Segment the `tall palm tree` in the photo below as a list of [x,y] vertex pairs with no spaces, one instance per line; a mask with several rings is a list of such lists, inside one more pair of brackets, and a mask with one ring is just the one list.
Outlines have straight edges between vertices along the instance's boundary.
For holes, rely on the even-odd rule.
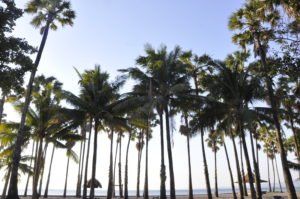
[[282,137],[282,131],[281,129],[278,111],[278,104],[275,98],[274,94],[273,81],[269,74],[270,70],[270,65],[267,58],[268,45],[274,35],[274,32],[264,24],[271,26],[275,26],[278,18],[278,12],[264,12],[264,2],[258,1],[250,1],[241,8],[230,17],[229,26],[230,30],[240,30],[240,33],[235,34],[233,37],[233,41],[238,44],[244,48],[248,45],[253,45],[254,49],[254,53],[260,57],[262,75],[265,81],[268,93],[268,98],[270,101],[271,110],[274,123],[277,130],[277,138],[279,146],[280,154],[284,176],[286,186],[289,197],[293,199],[297,198],[295,189],[289,169],[286,155],[283,144]]
[[211,148],[214,153],[215,172],[215,196],[218,197],[219,197],[218,190],[217,166],[217,151],[220,149],[219,146],[222,145],[224,141],[223,138],[222,134],[215,130],[211,130],[209,134],[207,139],[206,139],[208,147]]
[[188,119],[187,114],[184,114],[184,125],[181,125],[180,128],[180,132],[181,134],[186,136],[187,138],[187,144],[188,158],[188,162],[189,178],[189,199],[193,199],[193,194],[192,177],[191,165],[190,148],[190,143],[191,131],[188,124]]
[[[157,50],[153,49],[150,45],[147,45],[145,49],[146,55],[138,57],[137,64],[143,67],[146,71],[147,76],[151,78],[153,89],[153,94],[159,101],[157,108],[160,119],[161,129],[161,133],[162,132],[163,113],[164,115],[166,124],[167,148],[169,164],[170,188],[170,195],[172,199],[176,199],[175,187],[175,183],[173,165],[172,149],[171,142],[171,136],[169,120],[170,120],[170,108],[172,101],[176,100],[176,96],[180,93],[187,91],[189,87],[188,79],[185,68],[180,59],[182,52],[180,47],[176,46],[173,51],[168,52],[166,46],[162,46],[161,48]],[[164,176],[161,176],[161,179],[165,181]],[[164,175],[164,171],[162,171],[162,175]],[[163,145],[163,142],[160,143]]]
[[30,78],[27,87],[25,102],[23,107],[19,130],[13,155],[13,167],[11,173],[9,189],[7,196],[7,199],[18,199],[17,176],[20,158],[21,158],[21,145],[23,144],[24,136],[24,131],[25,121],[30,102],[30,100],[34,78],[44,49],[50,27],[55,30],[58,28],[54,21],[58,21],[62,25],[72,25],[75,17],[75,11],[71,10],[71,6],[69,1],[61,0],[51,0],[47,1],[43,0],[31,0],[27,5],[26,12],[31,13],[36,13],[37,15],[33,18],[32,23],[35,27],[41,27],[41,33],[43,34],[41,42],[34,64],[33,68],[31,71]]
[[[94,134],[94,138],[93,149],[94,151],[92,161],[92,182],[95,182],[96,169],[97,153],[98,131],[106,125],[117,124],[119,125],[124,123],[123,119],[119,117],[119,112],[113,110],[117,104],[118,95],[118,91],[125,81],[122,78],[118,79],[113,83],[108,82],[109,75],[107,73],[100,70],[100,66],[95,66],[94,70],[87,70],[82,74],[78,73],[80,80],[79,82],[80,86],[80,98],[79,98],[71,93],[65,92],[68,101],[77,107],[77,111],[84,113],[84,115],[88,115],[90,119],[91,125],[93,122]],[[95,184],[91,183],[90,194],[90,198],[94,198],[94,185]],[[83,197],[86,197],[86,191],[84,191]],[[86,186],[86,180],[85,183]]]
[[[73,140],[67,140],[66,145],[66,154],[68,158],[67,159],[66,173],[65,184],[64,188],[63,197],[66,197],[67,189],[68,176],[69,166],[69,162],[70,158],[76,162],[77,164],[79,160],[78,161],[78,157],[77,155],[72,149],[75,145],[75,141]],[[71,133],[73,133],[72,131]]]

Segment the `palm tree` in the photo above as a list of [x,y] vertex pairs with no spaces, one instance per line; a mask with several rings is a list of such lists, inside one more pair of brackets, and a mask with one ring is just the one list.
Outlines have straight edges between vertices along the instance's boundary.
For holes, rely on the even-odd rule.
[[[76,162],[77,164],[79,160],[78,161],[78,157],[77,155],[72,149],[75,145],[75,140],[67,140],[66,145],[66,150],[67,150],[66,154],[68,158],[67,159],[66,176],[65,180],[65,184],[64,188],[63,197],[66,197],[67,188],[68,176],[69,166],[69,162],[70,158]],[[71,134],[74,132],[70,132]]]
[[[0,146],[2,149],[0,153],[0,170],[5,169],[6,171],[4,177],[5,178],[5,182],[2,193],[1,198],[1,199],[5,199],[7,192],[8,185],[10,178],[12,167],[12,156],[14,145],[17,135],[18,123],[3,123],[1,124],[0,125]],[[32,175],[32,167],[27,165],[27,161],[31,161],[32,160],[32,156],[24,156],[21,158],[20,167],[20,171],[25,174]],[[26,147],[29,142],[30,132],[30,128],[26,127],[26,137],[25,142],[22,149]]]
[[[187,51],[189,52],[183,52],[183,53],[180,58],[186,68],[187,74],[192,78],[194,85],[195,95],[198,97],[200,94],[199,83],[200,85],[199,77],[200,79],[203,73],[206,69],[210,69],[207,66],[212,60],[209,56],[205,54],[201,56],[193,55],[191,51]],[[208,198],[212,198],[211,189],[210,185],[208,168],[207,164],[205,151],[204,144],[204,135],[203,126],[200,127],[201,135],[202,155],[204,163],[204,169],[206,185]],[[197,103],[199,104],[195,104],[195,106],[199,107],[198,112],[196,112],[196,115],[199,116],[201,115],[200,110],[202,109],[203,103]],[[203,122],[199,120],[197,123],[197,121],[193,121],[191,122],[195,125],[199,122]],[[198,128],[194,129],[195,130]]]
[[236,34],[233,37],[233,41],[238,44],[244,48],[249,44],[254,46],[254,53],[260,57],[262,75],[264,79],[266,84],[271,107],[272,115],[277,132],[277,138],[279,145],[279,149],[287,191],[290,198],[297,198],[291,175],[289,169],[286,155],[283,144],[281,128],[279,119],[278,108],[278,104],[275,98],[274,93],[273,82],[272,77],[269,76],[270,68],[271,67],[268,62],[267,55],[268,45],[273,36],[274,32],[264,25],[267,24],[270,26],[275,26],[278,18],[278,12],[264,12],[264,2],[258,1],[250,1],[241,8],[230,17],[229,28],[232,30],[240,30],[241,32]]
[[[174,173],[173,168],[173,164],[170,129],[169,118],[170,120],[170,108],[172,101],[176,100],[177,95],[187,91],[189,87],[188,78],[184,67],[182,63],[179,59],[182,53],[180,47],[176,46],[173,51],[167,52],[166,46],[163,46],[158,50],[153,49],[150,45],[147,45],[145,49],[146,53],[146,56],[140,56],[137,60],[137,64],[143,67],[146,71],[146,76],[151,77],[152,84],[153,88],[153,95],[159,100],[159,104],[157,104],[157,111],[160,119],[161,133],[163,133],[163,114],[165,114],[166,129],[167,143],[167,148],[169,164],[170,188],[170,195],[172,199],[176,199]],[[161,177],[161,181],[165,180],[164,172],[164,168],[162,168]],[[163,139],[161,144],[163,148]],[[163,198],[166,196],[162,196]]]
[[[88,115],[91,124],[94,123],[94,137],[93,150],[94,150],[92,162],[92,182],[95,182],[96,169],[97,153],[98,131],[103,128],[105,124],[112,125],[112,124],[117,125],[116,124],[120,125],[124,123],[124,120],[117,115],[119,115],[118,110],[114,111],[113,108],[119,103],[117,102],[118,96],[118,91],[125,81],[122,79],[118,79],[112,84],[108,82],[109,75],[105,72],[101,72],[100,66],[95,66],[95,70],[87,70],[82,74],[77,72],[80,78],[79,85],[80,83],[80,98],[79,98],[68,92],[65,92],[68,101],[80,109],[76,110],[85,114],[83,115]],[[91,183],[90,194],[90,198],[94,198],[94,185],[95,184]],[[83,194],[83,197],[86,197],[86,187]],[[89,154],[89,147],[88,152]],[[85,183],[86,186],[86,180]]]
[[187,145],[188,157],[188,161],[189,177],[189,199],[193,199],[193,194],[192,177],[191,165],[190,150],[190,143],[191,131],[188,124],[188,118],[186,113],[184,113],[184,125],[181,125],[180,128],[180,133],[185,136],[187,137]]
[[15,199],[19,198],[18,196],[17,179],[17,175],[19,166],[19,162],[21,157],[21,145],[23,144],[24,136],[24,131],[25,121],[30,102],[31,93],[35,76],[44,48],[47,39],[49,28],[56,30],[57,26],[55,23],[56,19],[61,25],[72,25],[75,17],[75,11],[71,10],[71,6],[69,1],[61,0],[52,0],[48,1],[42,0],[41,1],[35,0],[31,0],[27,5],[26,12],[31,13],[37,13],[37,15],[33,18],[32,23],[35,27],[42,27],[41,32],[43,35],[41,43],[35,60],[33,68],[31,71],[30,78],[27,87],[25,102],[23,107],[19,130],[13,155],[13,167],[11,173],[9,189],[7,199]]
[[214,153],[215,172],[215,196],[217,197],[219,196],[218,192],[217,171],[217,152],[219,149],[219,145],[222,145],[224,141],[223,138],[222,134],[219,134],[219,132],[215,130],[211,130],[209,134],[207,139],[206,139],[208,147],[211,148]]

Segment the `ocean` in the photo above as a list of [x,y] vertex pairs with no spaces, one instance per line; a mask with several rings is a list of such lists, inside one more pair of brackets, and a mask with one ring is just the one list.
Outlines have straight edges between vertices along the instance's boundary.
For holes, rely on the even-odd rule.
[[[63,195],[63,190],[61,189],[50,189],[48,193],[49,196],[59,196]],[[103,196],[107,195],[107,190],[97,188],[96,190],[95,188],[95,195],[98,196]],[[206,189],[194,189],[192,194],[199,195],[207,194],[207,193]],[[176,195],[188,195],[188,190],[186,189],[177,189],[176,191]],[[232,189],[230,188],[219,188],[219,193],[232,193]],[[149,195],[153,196],[157,196],[160,195],[160,191],[158,190],[149,190]],[[68,190],[67,193],[68,196],[75,196],[76,192],[76,190]],[[136,191],[134,190],[128,190],[129,196],[134,196],[136,195]],[[268,191],[268,187],[263,186],[261,190],[266,192]],[[24,190],[19,190],[19,195],[22,196],[24,192]],[[299,191],[300,193],[300,187],[295,187],[298,193]],[[116,191],[116,196],[119,196],[119,192],[117,188]],[[277,186],[275,190],[276,191],[280,191],[280,188]],[[31,190],[28,190],[28,195],[31,195]],[[142,190],[140,193],[141,197],[143,194]],[[238,188],[236,186],[236,192],[238,192]],[[169,195],[170,194],[168,190],[167,191],[167,195]],[[212,193],[214,193],[214,189],[212,189]],[[42,189],[42,196],[44,192]],[[285,191],[285,188],[283,188],[283,191]],[[88,190],[88,195],[89,193],[89,188]]]

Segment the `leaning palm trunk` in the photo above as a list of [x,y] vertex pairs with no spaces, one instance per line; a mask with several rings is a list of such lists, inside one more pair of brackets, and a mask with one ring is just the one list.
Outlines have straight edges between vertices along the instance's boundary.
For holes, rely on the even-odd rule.
[[126,152],[125,167],[125,171],[124,186],[124,198],[127,199],[128,199],[128,157],[129,149],[131,138],[131,132],[129,132],[129,136],[127,146]]
[[92,172],[91,183],[92,181],[90,188],[90,199],[94,199],[95,194],[94,193],[94,187],[95,189],[94,185],[96,173],[96,169],[97,155],[97,142],[98,134],[97,129],[98,131],[98,126],[99,122],[97,117],[95,117],[94,120],[94,143],[93,150],[94,148],[93,152],[92,167]]
[[280,191],[281,192],[283,192],[281,182],[280,180],[278,168],[276,155],[274,155],[275,163],[276,167],[276,171],[279,185]]
[[204,165],[204,169],[206,184],[208,199],[212,199],[211,187],[210,186],[209,174],[208,170],[206,157],[204,143],[204,131],[201,127],[201,137],[202,153]]
[[52,16],[48,16],[48,18],[43,34],[42,40],[35,60],[33,69],[31,71],[30,78],[28,83],[26,92],[24,105],[22,109],[21,119],[17,137],[15,142],[15,146],[13,151],[12,160],[13,158],[12,165],[12,172],[11,174],[9,188],[8,193],[6,198],[9,199],[17,199],[19,198],[18,193],[18,170],[21,157],[21,148],[24,142],[25,134],[24,130],[25,126],[25,121],[30,102],[34,79],[42,54],[47,38],[49,30],[49,28]]
[[55,145],[53,145],[52,153],[51,156],[50,163],[49,167],[47,180],[45,189],[44,194],[44,198],[47,198],[48,196],[48,190],[50,182],[51,173],[53,160],[55,149]]
[[169,111],[167,106],[165,109],[166,131],[167,137],[167,148],[169,164],[169,168],[170,184],[170,198],[172,199],[176,199],[175,183],[174,174],[173,163],[172,152],[171,139],[170,132],[169,115]]
[[66,197],[67,187],[68,175],[69,167],[69,163],[70,157],[68,157],[67,162],[66,174],[65,179],[65,183],[63,195],[64,199]]
[[9,180],[11,173],[11,168],[9,168],[7,173],[6,176],[5,182],[2,193],[1,199],[5,199],[7,191],[7,187],[8,187]]
[[113,141],[114,133],[112,129],[111,131],[111,135],[110,140],[111,138],[110,142],[111,140],[110,147],[110,155],[109,172],[109,177],[107,193],[107,199],[111,199],[113,195],[113,188],[114,184],[113,177],[113,167],[112,169],[113,165]]
[[123,193],[122,178],[122,169],[121,162],[122,152],[121,154],[122,150],[121,151],[122,147],[122,135],[120,132],[119,137],[119,161],[118,165],[119,171],[119,196],[122,197],[123,197]]
[[[294,125],[294,122],[292,117],[290,117],[290,123],[293,134],[295,146],[297,157],[298,162],[300,165],[300,158],[299,145],[297,137],[297,131]],[[300,170],[299,172],[299,179],[300,177]]]
[[[246,161],[247,171],[249,179],[250,190],[252,199],[256,199],[256,192],[253,184],[254,182],[253,174],[252,171],[250,161],[249,155],[246,143],[244,131],[243,127],[240,125],[241,136],[242,140],[242,144],[244,152],[245,159]],[[240,124],[242,124],[241,122]]]
[[163,120],[162,113],[159,113],[160,127],[160,132],[161,150],[161,162],[160,179],[160,199],[166,199],[166,189],[165,185],[166,177],[165,163],[164,156],[164,142],[163,125]]
[[[27,178],[25,189],[24,193],[24,197],[28,196],[27,195],[28,186],[30,177],[31,176],[30,173],[28,173]],[[32,148],[31,158],[32,157],[33,157],[35,146],[36,141],[33,141]],[[32,165],[32,158],[30,161],[30,168]]]
[[0,125],[2,120],[3,115],[4,105],[6,96],[3,92],[0,100]]
[[288,194],[289,199],[297,199],[297,197],[295,189],[287,161],[287,156],[284,147],[282,137],[281,127],[279,119],[278,108],[276,107],[279,107],[276,101],[272,84],[273,84],[272,78],[268,75],[268,67],[265,50],[261,43],[259,36],[255,32],[254,37],[258,46],[259,54],[261,63],[263,67],[264,74],[264,78],[266,83],[268,94],[271,106],[272,115],[275,126],[277,130],[276,132],[276,136],[279,148],[283,171],[285,183]]
[[147,125],[146,140],[145,159],[145,175],[144,190],[144,199],[149,199],[148,181],[148,149],[149,135],[150,131],[149,133],[149,118],[147,118]]
[[257,194],[257,198],[260,199],[262,199],[261,185],[260,178],[260,172],[258,166],[258,164],[255,157],[255,153],[253,139],[252,133],[250,131],[249,135],[250,133],[250,139],[252,155],[253,162],[255,174],[255,182]]
[[240,198],[243,199],[244,199],[244,190],[242,177],[240,167],[238,156],[236,144],[234,138],[232,134],[232,131],[230,137],[231,139],[233,144],[234,152],[235,160],[236,164],[236,168],[238,180],[239,189],[240,193]]
[[85,167],[84,182],[83,193],[82,198],[85,199],[87,198],[87,183],[88,167],[88,162],[89,158],[90,146],[91,137],[92,125],[92,118],[90,118],[90,122],[89,123],[90,127],[89,132],[88,145],[86,157],[86,163]]
[[231,168],[229,159],[228,155],[227,146],[226,148],[226,144],[224,141],[224,146],[226,157],[227,162],[230,176],[232,189],[234,199],[237,199],[237,196],[235,190],[234,181]]

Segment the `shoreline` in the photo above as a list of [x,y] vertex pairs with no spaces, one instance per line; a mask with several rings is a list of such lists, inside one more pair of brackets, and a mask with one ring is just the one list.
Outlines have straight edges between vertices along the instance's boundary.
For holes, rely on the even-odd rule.
[[[287,192],[267,192],[262,195],[262,198],[267,199],[273,199],[275,195],[276,196],[280,196],[281,198],[288,199]],[[218,198],[213,196],[214,199],[228,199],[233,198],[233,197],[232,193],[221,193]],[[194,194],[194,199],[208,199],[207,194]],[[51,199],[64,199],[64,197],[59,195],[51,195],[47,197]],[[187,195],[176,195],[176,198],[179,199],[187,199],[190,197]],[[72,199],[81,199],[73,195],[70,195],[65,197],[65,198]],[[159,195],[151,195],[150,194],[149,199],[159,199]],[[104,199],[107,197],[104,195],[100,195],[102,196],[95,196],[95,199]],[[143,199],[143,197],[129,196],[130,199]],[[31,197],[30,195],[26,197],[20,196],[20,199],[31,199]],[[251,199],[251,195],[247,196],[246,195],[245,199]],[[112,197],[115,199],[122,199],[119,197]],[[300,192],[297,192],[297,196],[300,197]],[[44,197],[40,197],[40,199],[44,199]],[[168,194],[167,197],[169,199],[170,197]]]

